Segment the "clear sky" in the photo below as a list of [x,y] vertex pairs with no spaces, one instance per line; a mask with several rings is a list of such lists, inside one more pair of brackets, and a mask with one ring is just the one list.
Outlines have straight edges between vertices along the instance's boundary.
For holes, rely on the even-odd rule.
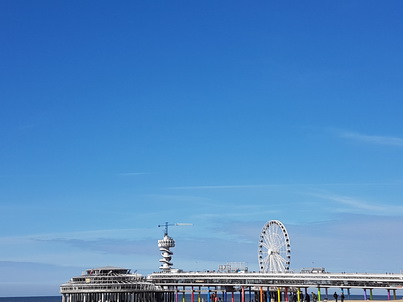
[[403,267],[401,252],[403,248],[403,168],[403,2],[399,0],[380,1],[362,0],[334,1],[211,1],[105,1],[1,0],[0,9],[0,296],[37,295],[58,295],[59,285],[85,269],[109,265],[126,267],[144,274],[158,270],[160,254],[156,242],[164,234],[157,224],[184,222],[194,225],[172,227],[169,231],[176,241],[173,266],[187,270],[217,269],[219,264],[245,261],[251,270],[257,270],[257,244],[262,227],[268,220],[277,219],[285,223],[291,238],[291,269],[298,271],[304,267],[321,266],[332,272],[399,272]]

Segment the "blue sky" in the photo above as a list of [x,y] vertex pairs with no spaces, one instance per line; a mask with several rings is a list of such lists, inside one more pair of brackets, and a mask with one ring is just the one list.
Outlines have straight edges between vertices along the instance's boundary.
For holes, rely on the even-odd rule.
[[261,229],[268,220],[280,219],[290,232],[292,251],[291,268],[297,271],[304,267],[321,266],[332,272],[398,272],[402,269],[403,185],[403,89],[401,83],[403,77],[402,2],[397,0],[382,1],[206,1],[53,1],[4,0],[0,2],[0,168],[0,296],[58,295],[58,285],[87,268],[111,265],[126,267],[146,274],[159,269],[157,242],[164,234],[157,225],[166,222],[186,222],[194,225],[173,227],[169,231],[177,243],[173,260],[175,266],[187,270],[216,269],[220,263],[245,261],[252,270],[257,270],[257,243]]

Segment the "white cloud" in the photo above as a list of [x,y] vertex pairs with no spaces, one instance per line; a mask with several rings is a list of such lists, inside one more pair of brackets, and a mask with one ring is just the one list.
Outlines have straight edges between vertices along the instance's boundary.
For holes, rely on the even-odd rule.
[[403,138],[384,136],[382,136],[366,135],[354,132],[342,132],[340,135],[341,137],[354,140],[372,144],[381,145],[387,145],[392,146],[403,147]]
[[140,239],[149,238],[150,236],[154,236],[156,232],[156,228],[150,228],[146,228],[108,229],[87,230],[72,232],[62,232],[44,233],[30,234],[11,236],[6,236],[0,237],[0,244],[14,244],[32,241],[61,240],[59,239],[70,240],[92,240],[101,238],[120,239],[133,238]]
[[145,175],[150,174],[152,173],[144,172],[125,172],[121,173],[118,173],[119,176],[134,176]]
[[378,182],[346,183],[341,182],[327,183],[290,183],[266,184],[244,185],[208,185],[182,186],[168,187],[165,189],[174,190],[211,190],[218,189],[216,190],[229,189],[261,189],[284,188],[291,188],[312,187],[335,186],[385,186],[385,185],[389,186],[396,185],[400,186],[403,184],[400,182]]
[[403,206],[397,206],[383,203],[381,204],[374,204],[354,197],[338,195],[329,193],[314,193],[309,195],[323,199],[330,200],[342,205],[347,206],[348,207],[340,210],[343,211],[349,212],[354,211],[363,211],[371,214],[382,215],[398,215],[403,214]]
[[204,189],[240,189],[259,188],[266,188],[278,186],[282,186],[281,185],[273,184],[265,184],[261,185],[211,185],[201,186],[203,185],[197,186],[187,186],[169,187],[169,189],[179,190],[183,190]]

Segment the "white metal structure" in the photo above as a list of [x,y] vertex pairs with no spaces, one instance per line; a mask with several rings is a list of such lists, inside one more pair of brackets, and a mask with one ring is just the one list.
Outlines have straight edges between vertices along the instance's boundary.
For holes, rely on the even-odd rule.
[[284,225],[279,220],[271,220],[266,223],[261,232],[258,247],[258,256],[259,268],[261,273],[282,273],[288,271],[290,266],[291,251],[290,246],[290,241],[288,233]]
[[158,225],[158,227],[164,227],[164,236],[162,240],[158,240],[158,246],[161,252],[161,254],[162,258],[159,260],[161,263],[160,269],[165,272],[170,272],[172,268],[173,263],[171,261],[173,253],[170,249],[171,248],[175,247],[175,242],[173,238],[168,235],[168,227],[171,226],[176,226],[191,225],[193,224],[185,223],[181,223],[169,224],[167,221],[166,223],[162,225]]
[[163,226],[165,227],[164,236],[162,240],[158,240],[158,246],[161,252],[162,259],[158,260],[163,264],[161,264],[160,269],[166,272],[170,271],[173,264],[170,262],[172,258],[173,253],[170,250],[170,248],[175,247],[175,242],[172,237],[171,238],[168,234],[168,226],[170,226],[167,221],[164,225],[158,225],[158,227],[162,227]]

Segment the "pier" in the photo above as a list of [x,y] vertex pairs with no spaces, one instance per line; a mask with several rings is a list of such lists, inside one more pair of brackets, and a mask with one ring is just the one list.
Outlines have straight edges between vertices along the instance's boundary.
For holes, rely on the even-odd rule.
[[263,273],[249,272],[231,273],[209,272],[164,272],[154,273],[144,277],[130,273],[125,269],[107,267],[102,269],[88,270],[81,276],[72,278],[69,282],[61,285],[62,302],[71,302],[183,302],[188,301],[192,302],[201,301],[201,296],[205,302],[213,302],[220,301],[227,302],[236,300],[242,302],[250,301],[265,302],[289,302],[291,293],[296,293],[299,302],[301,297],[314,291],[319,301],[330,300],[328,295],[336,291],[344,292],[348,301],[351,289],[361,289],[364,300],[373,300],[372,290],[384,290],[389,300],[397,300],[397,291],[403,291],[403,274],[315,273]]
[[224,296],[228,293],[238,293],[240,296],[240,301],[250,301],[250,296],[253,295],[253,301],[257,301],[261,302],[268,301],[288,301],[290,293],[296,293],[298,297],[308,294],[314,291],[318,298],[318,301],[329,300],[329,292],[339,291],[344,292],[346,296],[346,301],[349,298],[351,289],[358,289],[362,290],[363,300],[373,300],[373,289],[383,289],[389,300],[397,300],[397,290],[403,290],[403,274],[386,274],[332,273],[258,273],[250,272],[230,273],[208,272],[184,272],[180,273],[153,273],[146,278],[154,284],[163,288],[172,288],[176,291],[181,292],[188,292],[191,296],[194,291],[217,292],[221,292]]
[[[144,276],[132,272],[128,269],[108,266],[95,269],[87,269],[81,276],[75,277],[60,286],[63,302],[203,302],[309,302],[305,299],[308,295],[311,302],[333,300],[333,292],[341,292],[346,300],[350,300],[350,290],[360,291],[364,300],[373,300],[373,290],[383,291],[388,300],[398,300],[397,291],[403,291],[403,274],[337,273],[326,272],[324,268],[293,272],[289,270],[291,248],[289,236],[285,227],[281,222],[274,220],[269,222],[264,226],[260,236],[258,257],[260,272],[249,272],[246,266],[226,264],[220,267],[218,271],[188,272],[172,268],[172,254],[171,248],[175,246],[175,241],[168,234],[168,228],[171,224],[165,223],[164,239],[158,241],[158,246],[161,252],[161,261],[160,271]],[[276,239],[274,244],[270,241]]]

